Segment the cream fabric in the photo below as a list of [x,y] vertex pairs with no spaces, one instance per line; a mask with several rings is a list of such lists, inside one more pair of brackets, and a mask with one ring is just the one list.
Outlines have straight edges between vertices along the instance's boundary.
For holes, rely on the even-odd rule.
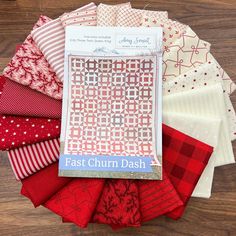
[[226,109],[224,101],[224,96],[222,87],[220,83],[199,89],[184,92],[170,95],[163,98],[163,112],[176,112],[180,113],[193,115],[198,116],[202,116],[206,118],[221,119],[222,121],[222,125],[220,129],[220,134],[219,143],[216,155],[216,166],[219,166],[233,163],[235,162],[232,148],[231,139],[229,132],[229,126],[226,114]]

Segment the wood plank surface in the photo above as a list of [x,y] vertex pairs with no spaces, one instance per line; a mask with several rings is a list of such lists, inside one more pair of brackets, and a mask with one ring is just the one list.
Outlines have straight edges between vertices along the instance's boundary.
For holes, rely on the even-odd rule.
[[[69,236],[90,235],[94,236],[125,235],[147,236],[145,235],[174,236],[236,236],[236,165],[229,165],[216,168],[215,172],[212,197],[208,200],[204,199],[191,198],[183,218],[179,221],[175,221],[162,217],[146,223],[140,228],[133,229],[129,228],[114,232],[107,226],[101,225],[90,225],[87,229],[82,230],[72,224],[62,224],[60,218],[42,207],[35,209],[29,201],[22,197],[19,193],[21,184],[14,179],[6,153],[2,152],[0,155],[0,236]],[[169,17],[190,25],[200,38],[211,43],[212,52],[222,66],[235,82],[236,80],[236,0],[154,0],[146,1],[136,0],[132,1],[132,6],[140,9],[165,10],[169,11]],[[44,14],[50,17],[56,17],[66,11],[72,10],[89,2],[88,1],[68,0],[63,1],[51,0],[0,0],[0,70],[2,70],[13,55],[15,49],[15,45],[23,42],[25,38],[29,33],[40,14]],[[231,96],[235,109],[236,107],[236,92]],[[105,0],[104,3],[113,4],[121,2]],[[236,142],[234,142],[234,151],[236,155]]]

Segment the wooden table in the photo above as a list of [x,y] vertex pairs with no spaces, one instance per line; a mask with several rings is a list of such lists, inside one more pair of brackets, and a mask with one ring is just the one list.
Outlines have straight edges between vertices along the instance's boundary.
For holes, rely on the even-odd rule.
[[[30,202],[19,194],[21,184],[15,181],[10,165],[5,153],[1,153],[0,160],[0,236],[6,236],[10,235],[19,236],[37,236],[41,235],[50,236],[102,235],[155,235],[166,236],[170,235],[177,236],[189,235],[208,236],[232,236],[236,234],[236,165],[232,165],[216,168],[214,180],[212,197],[208,200],[192,198],[189,203],[183,218],[179,221],[175,221],[162,217],[146,223],[141,228],[133,229],[125,229],[114,233],[108,226],[98,225],[90,225],[86,230],[82,230],[71,224],[62,224],[60,218],[42,207],[34,209]],[[213,54],[235,82],[236,80],[236,0],[169,0],[152,0],[146,7],[146,9],[159,10],[168,10],[170,18],[178,20],[191,26],[195,32],[196,31],[200,38],[210,42],[212,45],[211,49]],[[0,68],[2,70],[13,55],[16,45],[22,42],[29,33],[40,14],[44,14],[50,17],[56,17],[66,11],[74,9],[87,3],[87,1],[69,0],[64,1],[48,0],[0,0]],[[132,2],[133,7],[139,8],[143,9],[148,2],[138,0]],[[235,106],[236,100],[236,96],[233,94],[231,98]],[[103,1],[112,4],[119,3],[114,1]],[[234,149],[236,149],[236,143],[234,143]]]

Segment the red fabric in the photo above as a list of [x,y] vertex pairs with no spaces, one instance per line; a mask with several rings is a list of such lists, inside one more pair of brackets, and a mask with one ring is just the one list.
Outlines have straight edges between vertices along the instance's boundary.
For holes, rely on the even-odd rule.
[[[28,196],[36,206],[44,202],[45,207],[46,207],[62,217],[65,222],[72,222],[82,227],[86,227],[94,211],[92,221],[94,222],[110,224],[114,229],[126,226],[139,226],[140,222],[140,211],[142,222],[150,220],[163,214],[166,214],[175,219],[181,216],[189,198],[195,186],[211,155],[213,148],[176,130],[163,124],[163,162],[164,168],[162,181],[158,181],[142,180],[138,181],[128,180],[107,180],[103,189],[104,180],[100,179],[74,179],[64,186],[60,185],[57,193],[53,195],[56,191],[49,192],[50,187],[40,188],[37,182],[42,181],[41,187],[47,185],[47,181],[41,180],[41,178],[46,179],[53,178],[36,174],[22,181],[24,192],[32,193]],[[41,171],[47,172],[51,172],[48,167]],[[57,176],[57,170],[52,174]],[[138,188],[139,190],[139,201],[138,198]],[[52,184],[56,188],[57,184]],[[28,185],[32,189],[29,191]]]
[[78,179],[75,179],[72,181],[58,192],[44,204],[44,206],[62,217],[67,221],[70,221],[83,228],[87,226],[91,218],[98,201],[101,192],[103,187],[104,181],[103,179],[91,179],[82,178]]
[[58,191],[72,180],[72,178],[58,177],[58,162],[55,163],[27,178],[23,180],[22,181],[22,185],[21,194],[25,196],[31,200],[35,207],[36,207],[46,202],[50,197],[58,192]]
[[138,181],[139,191],[140,210],[142,218],[142,222],[145,222],[167,213],[177,208],[178,207],[183,205],[183,203],[181,199],[173,185],[170,181],[168,176],[166,175],[164,171],[163,172],[163,180],[157,181],[153,180],[148,180]]
[[167,214],[170,218],[177,219],[181,217],[195,187],[211,156],[214,148],[198,140],[184,134],[170,127],[163,125],[163,167],[180,196],[184,204],[184,205]]
[[59,137],[60,133],[60,120],[58,119],[34,118],[30,117],[10,116],[6,116],[0,115],[0,150],[7,150],[15,148],[26,145]]
[[1,96],[0,103],[0,114],[11,115],[34,116],[40,117],[55,118],[61,118],[61,108],[62,104],[60,100],[57,100],[36,91],[26,86],[22,85],[0,75],[0,91],[1,89],[1,85],[5,82],[4,88]]
[[110,179],[105,181],[106,182],[104,187],[99,201],[96,207],[92,222],[94,222],[111,225],[114,228],[120,227],[137,226],[141,226],[141,218],[139,209],[138,188],[137,184],[135,180]]

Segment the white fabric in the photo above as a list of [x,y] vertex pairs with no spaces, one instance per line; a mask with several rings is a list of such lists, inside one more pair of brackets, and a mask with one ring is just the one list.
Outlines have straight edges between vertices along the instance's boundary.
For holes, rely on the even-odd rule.
[[231,136],[231,140],[235,140],[236,136],[236,117],[234,108],[230,100],[229,95],[229,91],[227,91],[221,75],[220,74],[218,66],[214,61],[210,61],[197,67],[192,69],[185,73],[163,84],[163,96],[186,91],[196,89],[213,85],[217,83],[221,83],[224,90],[224,98],[227,110],[227,116],[229,124],[229,131]]
[[231,139],[228,130],[229,130],[229,126],[226,114],[226,109],[224,101],[223,89],[220,83],[218,84],[199,89],[184,92],[170,95],[163,98],[163,112],[176,112],[194,115],[197,116],[202,116],[208,118],[218,119],[222,120],[222,125],[220,129],[220,135],[218,148],[216,154],[216,166],[220,166],[233,163],[235,162],[232,148]]

